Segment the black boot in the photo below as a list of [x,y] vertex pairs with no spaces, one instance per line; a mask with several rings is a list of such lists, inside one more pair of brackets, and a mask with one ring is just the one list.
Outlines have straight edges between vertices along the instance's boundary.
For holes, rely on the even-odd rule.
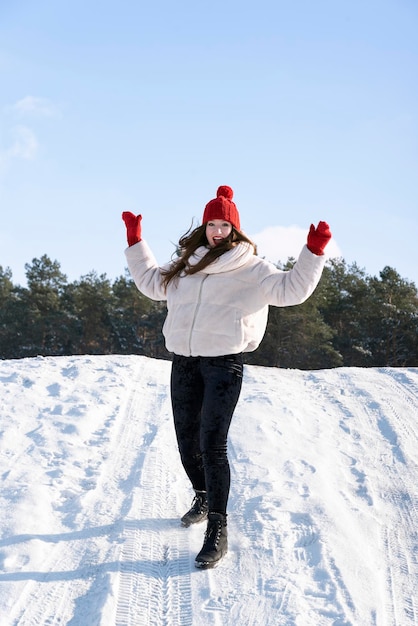
[[226,554],[228,549],[227,534],[227,516],[220,513],[214,513],[210,512],[208,515],[208,523],[203,546],[195,560],[196,567],[203,569],[215,568]]
[[181,524],[186,527],[190,526],[190,525],[202,522],[206,520],[208,516],[208,510],[207,495],[206,491],[201,491],[195,490],[196,495],[193,501],[190,509],[181,519]]

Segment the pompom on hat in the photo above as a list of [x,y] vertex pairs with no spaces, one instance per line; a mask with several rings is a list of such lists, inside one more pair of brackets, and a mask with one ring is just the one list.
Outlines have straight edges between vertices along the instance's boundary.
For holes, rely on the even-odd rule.
[[225,185],[219,187],[217,191],[217,197],[208,202],[203,213],[202,224],[205,224],[209,221],[216,219],[224,220],[232,224],[236,230],[240,230],[240,218],[239,213],[235,204],[232,200],[233,196],[233,191],[231,187]]

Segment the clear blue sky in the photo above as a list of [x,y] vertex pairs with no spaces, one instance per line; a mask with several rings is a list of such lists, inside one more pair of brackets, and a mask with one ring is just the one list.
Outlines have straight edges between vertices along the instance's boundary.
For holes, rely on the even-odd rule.
[[417,0],[260,0],[256,3],[240,0],[138,2],[134,0],[102,1],[2,0],[0,7],[0,265],[11,268],[15,283],[25,284],[25,264],[45,254],[58,262],[71,281],[94,270],[112,279],[124,273],[125,230],[120,216],[123,209],[143,214],[143,233],[161,263],[168,260],[180,235],[201,218],[204,206],[222,183],[233,187],[243,229],[251,236],[259,235],[271,261],[286,260],[289,253],[298,254],[299,244],[289,252],[288,245],[295,231],[306,233],[311,222],[328,221],[334,234],[334,252],[375,276],[387,264],[418,285],[418,11]]

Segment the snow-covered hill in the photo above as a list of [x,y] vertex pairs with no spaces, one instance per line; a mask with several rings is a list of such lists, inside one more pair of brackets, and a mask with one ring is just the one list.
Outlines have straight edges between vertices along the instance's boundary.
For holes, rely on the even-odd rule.
[[232,487],[229,505],[229,555],[217,570],[201,571],[194,568],[194,557],[201,546],[205,525],[184,529],[178,522],[193,498],[178,458],[168,396],[170,362],[131,356],[86,356],[0,361],[0,473],[1,479],[0,626],[225,626],[373,626],[408,626],[418,623],[418,369],[339,369],[307,372],[246,366],[242,395],[231,427],[229,451],[232,470]]

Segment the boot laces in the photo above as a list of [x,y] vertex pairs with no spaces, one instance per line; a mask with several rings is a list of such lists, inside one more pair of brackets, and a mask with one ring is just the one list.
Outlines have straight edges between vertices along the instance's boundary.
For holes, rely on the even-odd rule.
[[204,496],[197,494],[194,498],[191,507],[191,511],[195,512],[196,513],[200,513],[202,512],[202,508],[204,504],[205,500]]
[[205,533],[205,543],[209,543],[209,542],[213,544],[215,548],[218,546],[221,533],[222,525],[219,520],[209,522],[208,527]]

